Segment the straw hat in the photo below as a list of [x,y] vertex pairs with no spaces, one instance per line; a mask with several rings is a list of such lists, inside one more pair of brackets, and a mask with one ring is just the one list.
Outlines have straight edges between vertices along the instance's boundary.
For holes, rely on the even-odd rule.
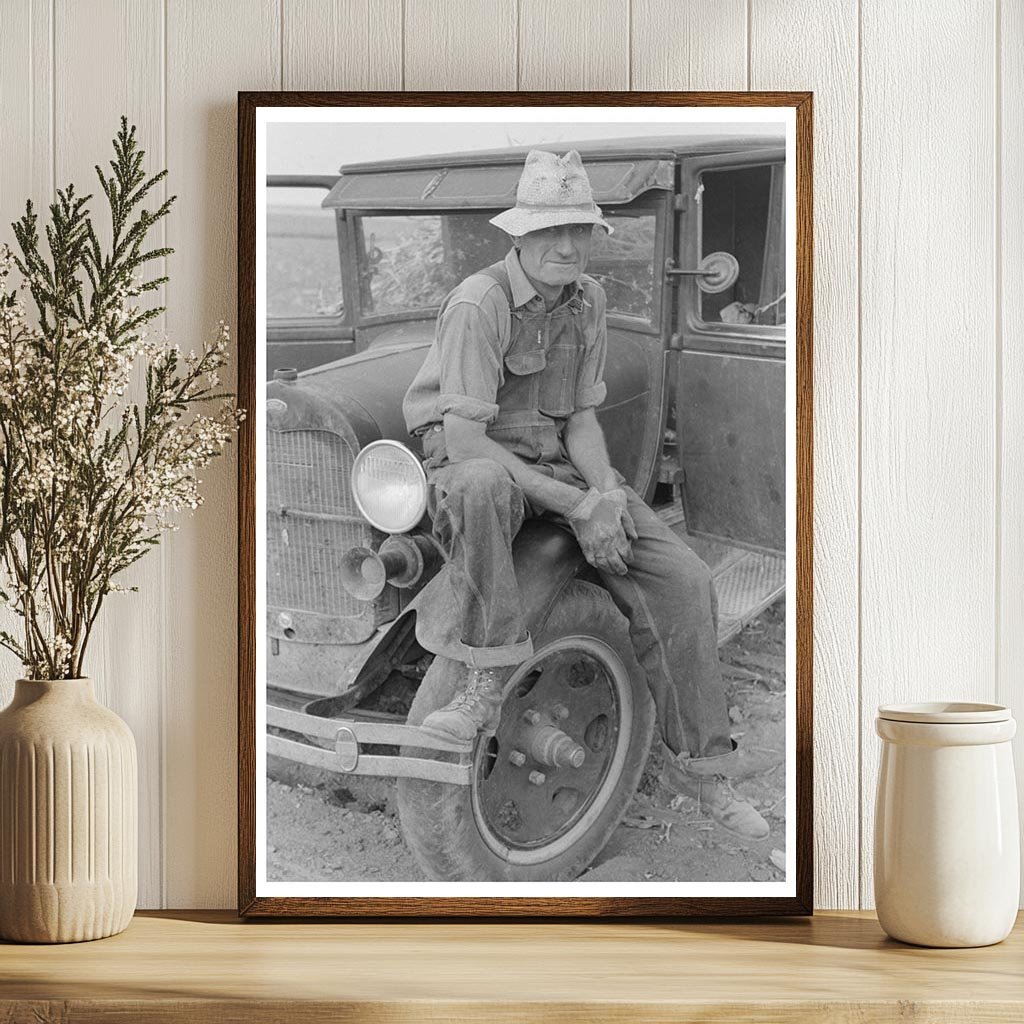
[[572,149],[562,157],[544,150],[531,150],[527,156],[524,168],[517,187],[516,206],[491,218],[490,222],[515,238],[547,227],[579,223],[599,224],[611,234],[613,229],[594,202],[590,184],[578,152]]

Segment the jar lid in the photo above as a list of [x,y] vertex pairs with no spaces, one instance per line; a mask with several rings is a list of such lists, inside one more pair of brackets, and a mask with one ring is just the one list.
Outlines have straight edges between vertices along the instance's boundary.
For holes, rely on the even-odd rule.
[[954,702],[924,702],[918,703],[883,705],[878,707],[878,717],[885,720],[920,723],[943,724],[977,724],[1007,721],[1011,719],[1011,712],[1008,706],[990,703]]

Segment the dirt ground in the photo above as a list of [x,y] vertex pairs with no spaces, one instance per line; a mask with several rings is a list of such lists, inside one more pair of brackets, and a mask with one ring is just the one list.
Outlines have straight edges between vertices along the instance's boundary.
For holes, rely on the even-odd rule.
[[[785,602],[780,599],[720,650],[734,734],[745,755],[744,776],[733,780],[734,790],[756,806],[772,827],[769,837],[758,842],[739,840],[699,813],[695,799],[673,795],[658,784],[660,758],[652,751],[641,785],[624,819],[602,852],[578,881],[772,881],[784,878],[785,820]],[[272,881],[416,881],[424,879],[402,837],[397,815],[394,780],[358,776],[346,777],[270,757],[268,761],[267,818],[267,878]]]

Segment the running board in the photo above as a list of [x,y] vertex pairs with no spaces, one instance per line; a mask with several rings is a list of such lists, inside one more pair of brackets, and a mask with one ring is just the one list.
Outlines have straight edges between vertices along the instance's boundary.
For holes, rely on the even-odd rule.
[[784,557],[745,551],[737,559],[713,577],[719,601],[718,642],[720,646],[724,644],[780,597],[785,591],[786,566]]
[[718,539],[688,534],[685,529],[685,520],[681,503],[676,502],[656,508],[658,516],[709,565],[714,580],[719,603],[718,642],[720,646],[732,639],[743,627],[785,593],[786,565],[784,555],[766,553],[734,545]]

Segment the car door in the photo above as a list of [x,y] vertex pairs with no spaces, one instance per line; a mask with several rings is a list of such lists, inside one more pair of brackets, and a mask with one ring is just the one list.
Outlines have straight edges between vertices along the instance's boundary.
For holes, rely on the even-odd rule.
[[[683,475],[683,502],[688,532],[776,552],[784,550],[786,533],[786,362],[785,151],[781,147],[684,159],[681,163],[677,267],[685,273],[679,277],[679,355],[676,384],[676,418]],[[704,257],[723,251],[736,258],[740,269],[734,284],[713,294],[702,290],[692,272]]]
[[322,207],[322,201],[339,178],[335,175],[270,175],[267,179],[266,240],[266,324],[268,377],[277,369],[287,367],[303,370],[346,356],[353,351],[354,332],[343,295],[337,212]]
[[666,397],[665,340],[670,312],[665,301],[665,278],[661,271],[671,247],[670,216],[672,193],[664,189],[652,189],[631,203],[620,206],[604,205],[602,211],[614,230],[611,235],[597,230],[587,272],[604,287],[607,303],[607,351],[604,373],[608,396],[598,411],[612,464],[643,497],[651,499],[661,463]]

